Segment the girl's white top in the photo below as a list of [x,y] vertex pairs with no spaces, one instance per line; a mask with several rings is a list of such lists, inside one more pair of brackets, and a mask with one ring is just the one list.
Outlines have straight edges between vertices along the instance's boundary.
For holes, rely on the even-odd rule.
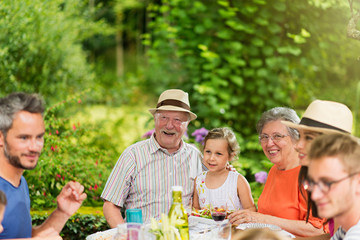
[[243,209],[241,202],[238,196],[237,189],[237,182],[239,173],[230,171],[227,178],[223,184],[218,188],[214,189],[210,189],[206,187],[205,181],[206,177],[208,171],[204,171],[199,175],[197,176],[196,183],[196,190],[198,194],[199,198],[199,204],[201,209],[205,208],[205,207],[209,208],[209,204],[211,203],[216,206],[227,205],[228,210],[236,210]]

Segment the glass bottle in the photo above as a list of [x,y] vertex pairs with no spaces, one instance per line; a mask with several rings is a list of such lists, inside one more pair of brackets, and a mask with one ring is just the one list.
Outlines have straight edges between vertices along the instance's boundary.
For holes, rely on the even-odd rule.
[[172,189],[172,197],[173,201],[168,216],[169,216],[170,224],[174,226],[179,232],[181,239],[182,240],[189,240],[188,216],[182,203],[182,186],[173,186]]

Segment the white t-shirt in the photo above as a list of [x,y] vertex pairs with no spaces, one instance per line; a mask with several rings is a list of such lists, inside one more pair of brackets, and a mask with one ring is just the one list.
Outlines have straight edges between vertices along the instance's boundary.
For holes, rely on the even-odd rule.
[[359,240],[360,238],[360,220],[356,225],[352,226],[346,233],[340,226],[338,230],[331,239],[332,240]]

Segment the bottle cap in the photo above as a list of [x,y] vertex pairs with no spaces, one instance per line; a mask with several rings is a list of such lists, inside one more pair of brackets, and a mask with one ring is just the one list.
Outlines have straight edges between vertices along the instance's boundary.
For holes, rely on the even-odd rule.
[[143,223],[142,214],[142,210],[140,209],[127,209],[126,212],[126,222],[133,223]]
[[181,186],[172,186],[172,191],[181,191],[182,192],[183,191],[183,187]]

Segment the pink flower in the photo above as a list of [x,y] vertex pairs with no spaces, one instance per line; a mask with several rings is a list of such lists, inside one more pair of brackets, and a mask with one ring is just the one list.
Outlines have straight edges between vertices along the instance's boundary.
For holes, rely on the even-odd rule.
[[265,184],[267,179],[267,173],[265,171],[261,171],[255,174],[255,178],[256,182],[258,182],[262,184]]
[[74,124],[73,123],[72,127],[75,132],[76,129],[76,125]]
[[60,131],[56,130],[56,134],[59,134],[59,132]]
[[90,192],[92,190],[92,186],[90,186],[89,188]]
[[56,174],[56,178],[58,179],[62,177],[61,176],[60,174]]
[[95,183],[94,190],[97,190],[98,189],[98,185],[96,184]]
[[97,167],[98,163],[98,160],[96,160],[95,164]]
[[155,131],[155,129],[151,129],[153,130],[150,130],[143,135],[142,138],[150,138]]
[[78,99],[77,103],[78,102],[80,104],[82,102],[81,99]]
[[201,143],[204,139],[207,134],[208,134],[208,130],[204,128],[201,128],[196,130],[190,135],[195,136],[195,141],[199,143]]
[[55,149],[52,145],[51,147],[51,150],[54,151],[55,151]]

